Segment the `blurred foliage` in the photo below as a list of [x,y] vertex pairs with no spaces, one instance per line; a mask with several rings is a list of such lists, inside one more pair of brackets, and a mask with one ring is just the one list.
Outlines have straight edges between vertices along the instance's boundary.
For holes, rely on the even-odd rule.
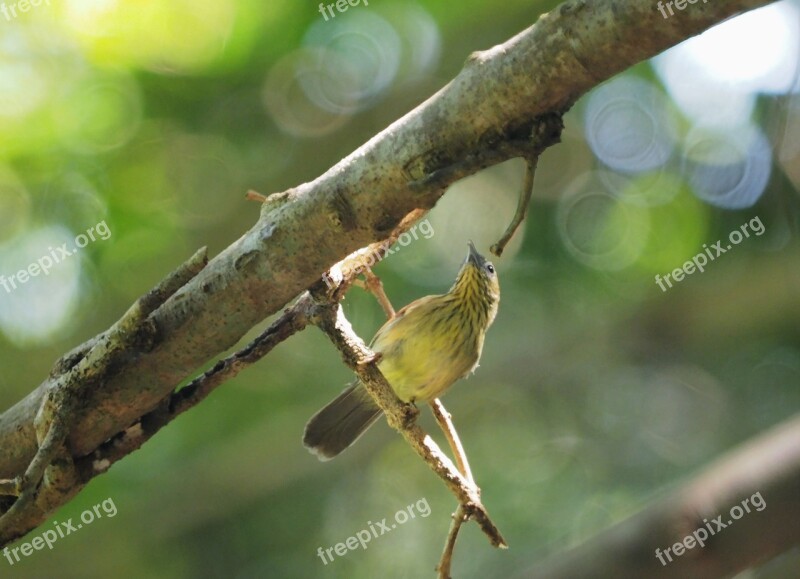
[[[513,548],[495,552],[473,525],[463,531],[454,559],[456,577],[505,577],[596,533],[640,508],[730,448],[791,415],[800,407],[800,287],[798,233],[800,168],[799,3],[787,2],[725,24],[734,32],[703,35],[606,83],[581,100],[567,118],[563,142],[541,158],[529,219],[497,264],[504,295],[478,371],[446,397],[489,508]],[[104,221],[112,231],[12,291],[0,290],[0,408],[9,408],[42,381],[56,357],[114,322],[130,303],[203,244],[215,255],[255,222],[258,208],[242,198],[249,187],[269,194],[311,179],[447,83],[470,53],[507,40],[556,2],[446,3],[375,0],[325,20],[313,3],[266,3],[249,0],[188,1],[47,1],[0,23],[0,274],[8,278]],[[287,342],[98,480],[56,515],[61,522],[111,496],[119,515],[93,524],[10,567],[1,559],[2,577],[430,577],[442,548],[454,499],[384,423],[376,426],[352,449],[332,463],[320,464],[300,444],[304,421],[351,379],[337,352],[312,328]],[[524,166],[512,160],[454,185],[429,216],[435,235],[413,242],[376,267],[395,306],[449,288],[471,238],[484,250],[499,237],[513,213]],[[425,497],[432,515],[414,520],[325,566],[316,554]],[[764,228],[664,293],[654,281],[757,217]],[[344,306],[357,331],[367,340],[382,322],[382,312],[371,297],[353,289]],[[772,576],[800,560],[796,551],[773,565]],[[426,411],[423,426],[436,430]]]

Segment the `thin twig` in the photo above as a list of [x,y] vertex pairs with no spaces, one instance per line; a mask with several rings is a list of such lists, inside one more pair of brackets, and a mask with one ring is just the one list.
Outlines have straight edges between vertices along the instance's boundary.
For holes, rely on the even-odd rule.
[[370,268],[368,268],[363,272],[366,279],[365,285],[366,289],[374,295],[386,314],[388,320],[395,318],[396,313],[392,305],[385,292],[382,282],[378,276],[374,274]]
[[455,545],[459,531],[463,523],[467,521],[467,511],[463,504],[459,504],[457,510],[453,514],[444,549],[440,562],[436,568],[439,579],[451,579],[450,573]]
[[452,417],[438,398],[436,398],[429,403],[436,420],[446,437],[453,453],[460,471],[465,477],[469,481],[474,484],[474,478],[469,465],[465,451],[452,421]]
[[267,201],[267,197],[264,195],[257,192],[253,190],[248,190],[245,196],[245,199],[249,200],[263,203]]
[[[429,403],[436,420],[446,437],[457,462],[460,471],[470,483],[477,488],[465,451],[452,421],[452,417],[437,397]],[[439,579],[451,579],[450,573],[454,550],[460,528],[467,519],[467,511],[463,504],[459,504],[456,512],[452,514],[452,519],[445,545],[440,562],[436,569],[439,575]]]
[[[382,286],[379,290],[370,287],[369,276],[371,272],[370,268],[383,259],[401,235],[409,230],[415,222],[425,215],[426,210],[418,208],[411,211],[404,217],[387,238],[380,242],[373,243],[350,254],[329,268],[323,277],[331,290],[327,296],[334,299],[335,295],[342,297],[351,284],[359,286],[375,294],[388,316],[393,317],[394,311],[384,292],[385,304],[376,291],[382,292]],[[368,280],[364,283],[356,278],[363,273]],[[388,315],[390,309],[393,315]]]
[[513,220],[509,225],[506,231],[498,242],[491,246],[490,251],[499,258],[501,256],[507,244],[525,218],[532,194],[536,169],[538,162],[538,154],[527,159],[526,171],[522,190],[519,197],[518,204]]

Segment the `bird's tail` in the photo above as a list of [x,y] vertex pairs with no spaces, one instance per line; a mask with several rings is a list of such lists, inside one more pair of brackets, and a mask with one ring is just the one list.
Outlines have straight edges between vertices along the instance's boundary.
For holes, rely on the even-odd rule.
[[343,391],[340,395],[315,414],[306,425],[303,440],[304,445],[321,460],[330,460],[336,456],[356,441],[375,421],[380,416],[381,411],[360,382],[356,382]]

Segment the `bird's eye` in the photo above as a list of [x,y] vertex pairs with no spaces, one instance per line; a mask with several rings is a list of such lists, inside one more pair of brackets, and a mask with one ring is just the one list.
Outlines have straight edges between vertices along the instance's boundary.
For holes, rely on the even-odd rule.
[[491,263],[487,263],[486,266],[487,271],[491,274],[493,274],[495,273],[495,269],[493,265]]

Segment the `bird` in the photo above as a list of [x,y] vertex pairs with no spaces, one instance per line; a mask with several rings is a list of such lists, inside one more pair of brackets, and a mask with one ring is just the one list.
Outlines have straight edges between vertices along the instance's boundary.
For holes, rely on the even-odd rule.
[[[447,293],[422,297],[403,307],[377,331],[370,345],[376,356],[378,367],[400,400],[407,403],[428,402],[443,395],[456,381],[469,375],[478,368],[486,333],[497,315],[500,293],[499,281],[494,265],[483,257],[469,240],[467,255],[452,286]],[[331,460],[354,443],[383,413],[357,378],[341,394],[311,417],[304,430],[303,444],[322,461]]]

